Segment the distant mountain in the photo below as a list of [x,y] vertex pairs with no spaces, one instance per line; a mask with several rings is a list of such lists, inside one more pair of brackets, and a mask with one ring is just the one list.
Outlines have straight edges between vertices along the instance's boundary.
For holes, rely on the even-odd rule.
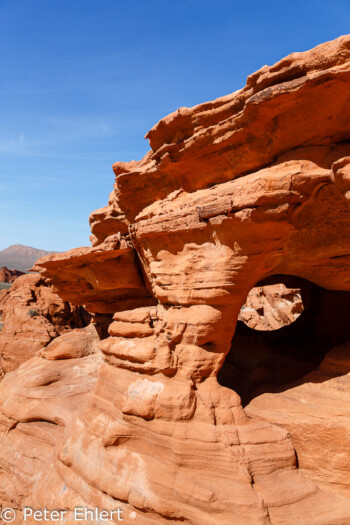
[[14,269],[26,272],[31,268],[37,259],[46,255],[58,252],[47,251],[19,244],[14,244],[5,249],[0,252],[0,267],[5,266],[10,269]]

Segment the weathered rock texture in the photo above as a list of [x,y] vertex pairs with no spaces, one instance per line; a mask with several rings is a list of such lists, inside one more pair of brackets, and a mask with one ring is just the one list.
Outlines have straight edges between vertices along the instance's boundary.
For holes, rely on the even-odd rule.
[[63,432],[64,428],[83,405],[88,394],[95,384],[100,363],[100,353],[97,347],[98,338],[95,329],[91,326],[81,329],[77,329],[60,336],[13,372],[7,374],[0,384],[0,404],[1,408],[0,427],[0,505],[20,508],[27,494],[31,493],[35,480],[47,469],[52,468],[53,452],[55,444]]
[[12,283],[13,282],[20,276],[24,274],[25,273],[18,270],[10,270],[6,267],[4,266],[0,268],[0,282]]
[[299,317],[303,310],[303,305],[299,288],[294,289],[288,288],[282,283],[278,284],[255,287],[249,292],[245,305],[242,306],[238,319],[246,324],[251,328],[258,330],[276,330],[292,323]]
[[[330,388],[319,386],[310,393],[306,408],[301,400],[306,386],[293,387],[294,404],[278,396],[270,411],[264,400],[246,412],[235,387],[223,387],[216,379],[230,348],[240,310],[255,283],[275,275],[293,275],[333,291],[350,291],[350,37],[343,37],[304,53],[296,53],[249,76],[245,89],[194,108],[182,108],[159,122],[147,135],[152,149],[141,162],[115,163],[116,182],[107,207],[91,214],[92,246],[41,259],[36,265],[64,299],[82,305],[109,324],[109,336],[99,343],[104,360],[99,370],[96,386],[57,442],[51,467],[37,470],[35,484],[27,480],[11,497],[20,505],[73,509],[76,504],[124,510],[124,523],[153,524],[179,521],[190,524],[309,524],[325,525],[350,523],[350,499],[344,479],[349,452],[343,447],[334,461],[343,473],[336,478],[326,474],[335,465],[329,460],[321,474],[318,460],[303,439],[303,425],[315,403],[320,404],[314,427],[330,435],[344,409],[343,392],[350,389],[342,357],[336,362],[344,379],[333,381]],[[327,398],[329,389],[339,405],[327,420]],[[31,360],[5,379],[8,389],[25,367],[36,365]],[[330,456],[334,453],[331,438],[313,443],[315,454],[323,442]],[[22,421],[32,421],[30,406],[23,402]],[[336,443],[340,443],[347,421],[346,417],[337,428]],[[16,418],[3,400],[3,412],[9,420]],[[291,410],[279,421],[279,405]],[[302,454],[302,465],[298,463],[295,448]],[[330,371],[320,368],[327,383]],[[242,359],[250,351],[241,347]]]
[[9,290],[0,291],[0,312],[2,327],[0,334],[0,366],[1,374],[14,370],[22,363],[34,355],[36,351],[47,345],[54,338],[74,328],[86,326],[90,321],[90,315],[81,307],[73,306],[61,299],[44,280],[39,274],[19,276]]

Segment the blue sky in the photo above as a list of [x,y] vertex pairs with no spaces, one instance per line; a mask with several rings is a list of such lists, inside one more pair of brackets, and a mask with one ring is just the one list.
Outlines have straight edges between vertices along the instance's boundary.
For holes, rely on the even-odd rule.
[[247,75],[266,64],[272,64],[290,52],[305,50],[350,31],[350,6],[348,0],[271,1],[179,0],[175,2],[160,0],[0,0],[0,195],[0,250],[11,244],[19,243],[49,250],[63,250],[89,244],[88,216],[91,210],[105,206],[114,181],[111,165],[118,160],[127,161],[140,158],[150,149],[143,136],[160,118],[182,106],[191,106],[232,92],[244,85]]

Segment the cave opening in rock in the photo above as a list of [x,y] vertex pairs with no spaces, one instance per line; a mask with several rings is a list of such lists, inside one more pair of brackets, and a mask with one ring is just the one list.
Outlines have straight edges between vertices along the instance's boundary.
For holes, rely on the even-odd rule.
[[[248,295],[246,304],[241,311],[234,336],[224,364],[218,375],[219,384],[234,389],[241,397],[243,405],[247,404],[255,397],[266,392],[280,392],[286,390],[290,385],[302,381],[304,376],[319,366],[326,354],[336,346],[350,339],[349,309],[350,305],[350,292],[326,290],[307,280],[292,276],[278,275],[259,282]],[[276,299],[271,301],[271,294]],[[273,312],[275,308],[280,311]]]

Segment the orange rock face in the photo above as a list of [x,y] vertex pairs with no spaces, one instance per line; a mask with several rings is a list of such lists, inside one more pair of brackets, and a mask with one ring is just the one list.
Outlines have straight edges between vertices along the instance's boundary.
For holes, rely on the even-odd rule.
[[0,311],[2,327],[0,334],[0,347],[1,369],[2,374],[16,369],[19,365],[33,356],[35,352],[46,346],[52,339],[74,328],[86,326],[90,320],[90,316],[83,308],[73,307],[67,302],[63,301],[58,295],[53,292],[52,287],[48,286],[38,273],[31,275],[23,275],[16,280],[10,289],[0,292]]
[[[65,301],[85,305],[108,330],[98,345],[103,357],[93,390],[69,412],[72,403],[65,398],[39,418],[62,427],[56,437],[51,432],[46,441],[56,442],[55,451],[46,447],[41,467],[35,466],[35,484],[20,461],[6,470],[6,456],[24,448],[29,433],[32,445],[37,447],[40,428],[29,426],[48,405],[53,380],[63,377],[75,384],[75,378],[57,367],[60,362],[89,359],[95,363],[97,354],[75,340],[73,352],[64,335],[4,379],[0,406],[4,420],[4,451],[21,421],[14,445],[5,453],[1,464],[12,496],[3,491],[3,503],[36,508],[64,508],[69,513],[65,523],[74,523],[72,515],[75,505],[123,510],[124,523],[146,525],[180,521],[187,524],[309,524],[325,525],[350,523],[350,498],[346,479],[350,457],[341,441],[349,430],[345,400],[350,388],[344,347],[328,355],[329,349],[349,337],[346,321],[338,324],[342,340],[332,337],[322,307],[350,291],[350,37],[343,37],[304,53],[296,53],[251,75],[242,91],[192,108],[182,108],[159,122],[147,135],[152,149],[141,161],[115,164],[116,181],[107,206],[91,214],[92,246],[42,258],[35,265]],[[328,292],[317,300],[311,289],[308,309],[291,326],[304,327],[284,342],[284,364],[294,363],[292,376],[274,367],[270,358],[278,355],[278,345],[271,349],[271,339],[256,347],[244,332],[239,347],[235,346],[239,334],[238,316],[250,290],[263,279],[288,275]],[[242,378],[247,372],[249,390],[243,390],[245,409],[237,392],[245,386],[238,373],[221,381],[219,371],[227,371],[231,353]],[[33,391],[23,392],[17,384],[22,373],[29,377],[36,368],[40,390],[32,403]],[[277,391],[291,376],[295,382],[283,393]],[[17,488],[11,476],[25,480]],[[302,340],[302,354],[292,345]],[[24,388],[37,388],[35,381]],[[320,351],[317,343],[327,341]]]

